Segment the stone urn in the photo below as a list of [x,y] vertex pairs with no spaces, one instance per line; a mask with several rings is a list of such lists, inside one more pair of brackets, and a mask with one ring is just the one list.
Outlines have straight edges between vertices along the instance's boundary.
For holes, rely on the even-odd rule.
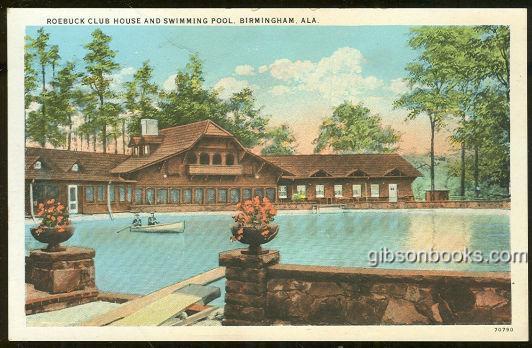
[[[243,254],[254,255],[260,255],[268,252],[262,249],[261,245],[267,243],[273,239],[277,236],[280,227],[276,224],[269,224],[263,227],[247,226],[246,225],[234,224],[231,228],[232,233],[234,238],[240,242],[249,245],[248,249],[242,251]],[[243,231],[238,239],[239,232],[241,230]],[[268,232],[264,234],[265,230]]]
[[[66,247],[61,246],[60,243],[64,242],[71,238],[74,232],[74,226],[70,225],[64,225],[62,226],[51,227],[43,226],[40,227],[42,231],[39,234],[37,231],[39,227],[32,228],[30,230],[33,237],[37,240],[42,243],[48,244],[47,248],[43,249],[43,251],[52,252],[65,251]],[[58,231],[61,227],[64,231]]]

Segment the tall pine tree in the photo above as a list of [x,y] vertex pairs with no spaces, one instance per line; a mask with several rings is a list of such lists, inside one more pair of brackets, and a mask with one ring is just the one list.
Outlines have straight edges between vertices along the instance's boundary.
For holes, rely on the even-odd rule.
[[[110,48],[111,37],[107,35],[100,29],[96,29],[92,34],[92,41],[88,44],[84,46],[88,51],[84,58],[86,65],[86,74],[83,78],[83,83],[88,86],[91,92],[96,98],[98,105],[96,109],[92,104],[87,107],[97,110],[96,111],[93,118],[89,120],[87,127],[94,132],[93,147],[96,152],[96,132],[100,131],[100,139],[102,143],[103,152],[107,153],[108,127],[114,128],[118,122],[118,116],[120,112],[120,107],[112,101],[116,96],[115,92],[111,89],[112,74],[119,69],[119,64],[114,61],[117,52]],[[88,99],[89,103],[95,99]]]

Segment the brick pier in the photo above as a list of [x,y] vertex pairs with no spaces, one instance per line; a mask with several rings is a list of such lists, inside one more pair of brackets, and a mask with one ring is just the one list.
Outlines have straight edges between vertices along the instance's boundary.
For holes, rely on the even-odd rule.
[[224,318],[222,325],[227,326],[247,326],[268,325],[269,323],[266,317],[266,303],[267,283],[266,268],[279,262],[279,252],[271,250],[261,255],[250,255],[242,254],[243,248],[220,253],[219,258],[219,264],[226,267],[226,288]]

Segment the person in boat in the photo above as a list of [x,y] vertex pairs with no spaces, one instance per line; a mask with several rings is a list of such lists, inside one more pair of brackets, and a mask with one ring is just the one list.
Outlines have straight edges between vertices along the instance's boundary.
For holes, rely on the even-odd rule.
[[138,213],[136,213],[135,212],[134,217],[132,224],[135,227],[142,226],[142,221]]
[[154,212],[152,212],[150,217],[148,219],[148,225],[154,225],[159,224],[159,223],[154,215]]

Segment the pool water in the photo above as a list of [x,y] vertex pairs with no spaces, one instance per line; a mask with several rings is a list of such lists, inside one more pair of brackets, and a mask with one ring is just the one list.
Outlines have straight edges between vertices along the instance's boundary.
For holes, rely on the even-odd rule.
[[[282,212],[275,218],[281,229],[276,239],[267,244],[268,248],[279,250],[282,263],[291,263],[351,267],[368,267],[368,253],[386,248],[392,251],[425,250],[435,250],[462,251],[464,247],[474,250],[480,250],[487,254],[492,250],[509,250],[509,212],[504,210],[370,210],[315,214],[304,212]],[[74,217],[76,231],[72,238],[63,244],[95,248],[96,284],[101,291],[145,294],[218,266],[218,254],[226,250],[244,247],[241,243],[230,241],[231,214],[225,213],[166,213],[157,215],[160,223],[186,220],[185,233],[167,234],[134,233],[127,230],[117,233],[115,232],[132,221],[132,214],[117,214],[112,222],[106,215]],[[392,263],[379,265],[380,268],[439,269],[470,271],[509,271],[509,264],[461,263]],[[32,237],[29,230],[34,224],[27,221],[25,238],[26,251],[44,246]],[[214,284],[223,288],[223,280]],[[145,224],[147,214],[142,218]]]

